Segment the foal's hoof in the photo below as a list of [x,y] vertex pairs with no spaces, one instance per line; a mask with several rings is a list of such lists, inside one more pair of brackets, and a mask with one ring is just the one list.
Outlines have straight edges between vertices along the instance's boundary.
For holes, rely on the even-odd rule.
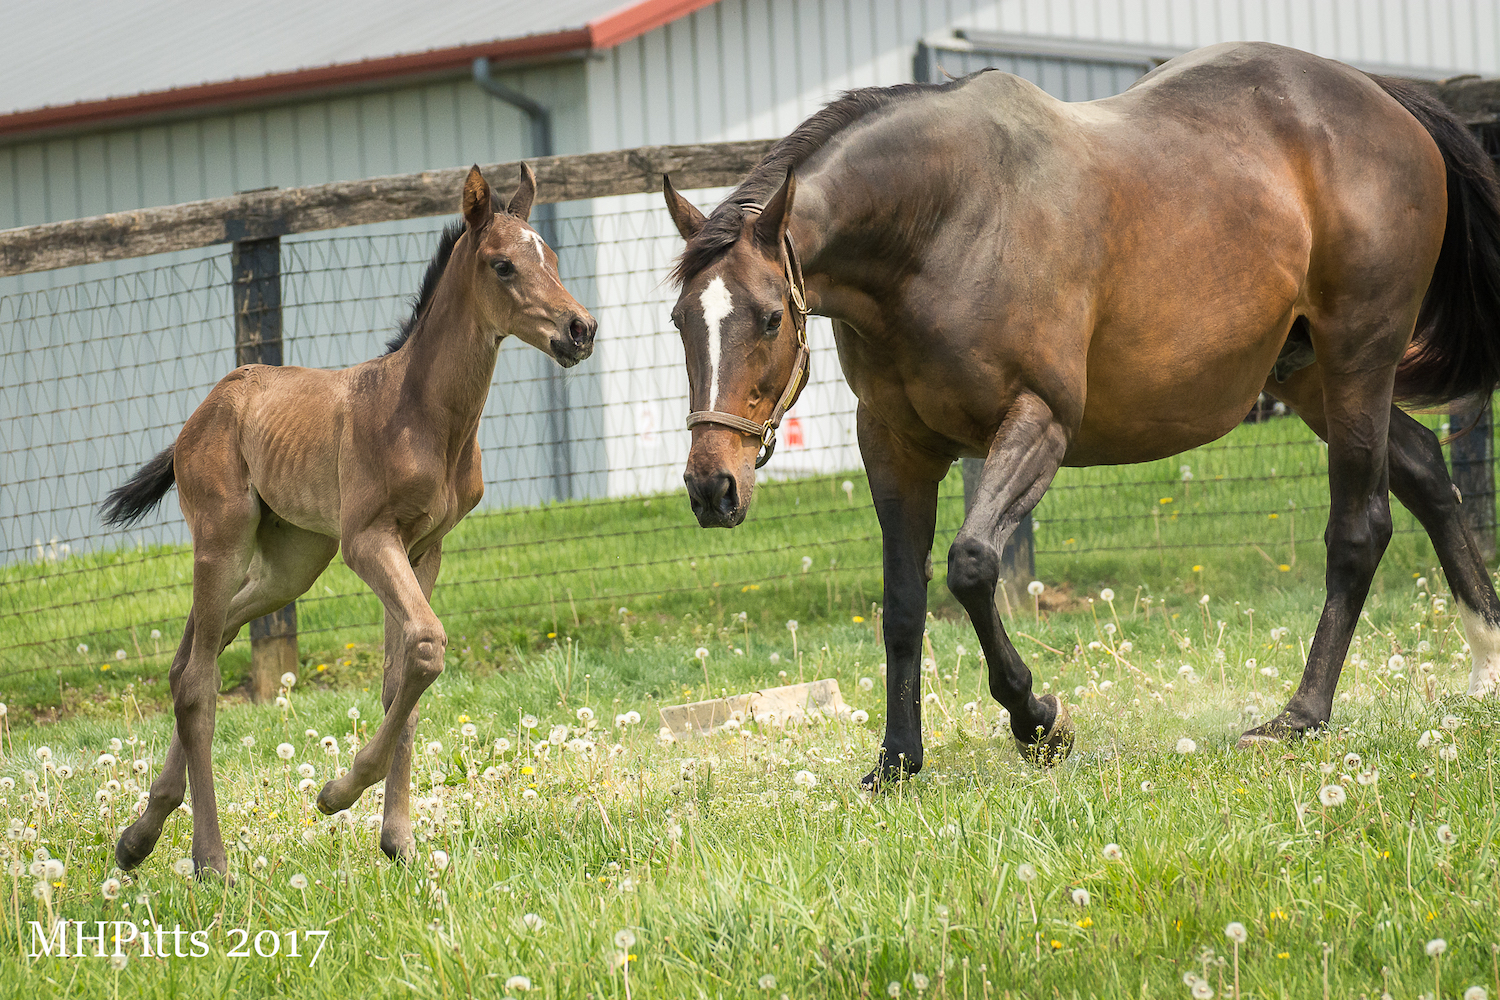
[[159,836],[159,830],[154,835],[149,831],[141,831],[137,830],[140,820],[122,832],[114,851],[116,864],[122,871],[130,871],[139,866],[152,852]]
[[341,784],[341,779],[334,779],[326,783],[320,792],[316,802],[318,810],[326,815],[332,815],[342,810],[350,808],[358,801],[361,792],[356,790],[352,792]]
[[863,790],[877,792],[885,790],[895,783],[906,779],[918,773],[922,767],[922,755],[920,749],[915,753],[898,753],[882,748],[875,768],[861,780],[860,786]]
[[1269,745],[1279,745],[1287,743],[1306,734],[1321,729],[1324,723],[1316,720],[1310,721],[1298,717],[1288,712],[1283,713],[1265,723],[1242,734],[1236,746],[1240,750],[1247,750]]
[[1016,738],[1016,746],[1022,757],[1029,762],[1042,766],[1049,766],[1059,762],[1070,754],[1075,740],[1075,731],[1067,708],[1056,695],[1048,693],[1037,700],[1045,704],[1050,702],[1056,706],[1056,715],[1051,728],[1034,742],[1029,743]]
[[393,861],[404,862],[412,860],[416,854],[416,847],[414,838],[409,828],[403,831],[383,830],[380,840],[380,847],[384,854]]

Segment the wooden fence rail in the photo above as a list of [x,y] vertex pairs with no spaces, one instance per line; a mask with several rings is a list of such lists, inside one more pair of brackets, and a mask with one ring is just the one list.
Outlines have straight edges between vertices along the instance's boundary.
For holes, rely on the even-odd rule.
[[[0,231],[0,277],[351,226],[457,213],[465,167],[285,189],[271,189],[156,208],[134,210]],[[773,145],[772,139],[724,143],[645,147],[601,153],[545,157],[527,160],[537,174],[539,203],[551,203],[660,190],[662,173],[670,173],[679,190],[736,185]],[[521,160],[482,167],[490,182],[505,191],[515,180]]]

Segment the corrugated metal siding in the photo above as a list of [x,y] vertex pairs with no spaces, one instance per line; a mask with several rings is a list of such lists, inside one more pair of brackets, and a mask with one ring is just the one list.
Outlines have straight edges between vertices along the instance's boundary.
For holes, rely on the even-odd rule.
[[[1500,16],[1489,0],[1325,0],[1311,3],[1217,0],[870,0],[725,0],[586,62],[507,74],[506,80],[558,110],[557,141],[562,152],[782,135],[842,89],[911,81],[916,42],[967,27],[1018,34],[1187,48],[1233,37],[1270,40],[1357,62],[1500,73]],[[521,114],[483,95],[471,83],[455,81],[0,147],[0,227],[194,199],[267,185],[289,186],[525,155]],[[576,495],[676,488],[686,441],[680,348],[665,319],[672,292],[661,280],[678,241],[656,197],[640,196],[580,205],[565,273],[600,277],[569,284],[603,322],[596,358],[569,379],[575,437],[609,456],[574,454],[573,468],[593,471]],[[153,335],[160,355],[205,358],[164,403],[117,405],[96,397],[143,394],[143,387],[57,384],[0,404],[4,434],[78,440],[83,426],[55,427],[58,412],[93,421],[116,435],[104,458],[119,472],[98,482],[67,482],[65,469],[80,458],[60,452],[34,468],[14,467],[9,445],[0,463],[0,530],[6,550],[29,545],[31,537],[74,537],[100,489],[155,451],[228,364],[228,313],[207,299],[181,308],[183,323]],[[402,251],[405,261],[382,268],[359,293],[369,304],[327,304],[327,293],[288,282],[288,335],[326,336],[330,326],[361,332],[340,357],[329,340],[291,341],[287,354],[293,362],[343,365],[376,353],[420,276],[422,255]],[[851,408],[824,323],[812,326],[815,382],[800,406],[806,452],[783,443],[775,469],[842,468],[857,463],[842,414]],[[14,299],[15,295],[136,272],[175,261],[214,259],[219,268],[226,250],[0,280],[0,339],[7,367],[22,363],[11,317],[21,310],[56,310],[55,298]],[[496,448],[518,468],[545,468],[545,430],[493,422]],[[540,386],[546,361],[533,351],[505,351],[498,377],[508,386]],[[372,245],[416,232],[429,242],[439,220],[371,228]],[[1041,59],[1008,67],[1048,85],[1047,73],[1079,66]],[[497,462],[487,503],[528,502],[542,495],[501,494]],[[66,525],[19,511],[71,509]],[[93,416],[78,415],[78,396],[88,396]],[[491,407],[498,413],[509,397],[497,389]],[[1085,93],[1120,82],[1091,80]],[[694,194],[706,208],[720,193]]]

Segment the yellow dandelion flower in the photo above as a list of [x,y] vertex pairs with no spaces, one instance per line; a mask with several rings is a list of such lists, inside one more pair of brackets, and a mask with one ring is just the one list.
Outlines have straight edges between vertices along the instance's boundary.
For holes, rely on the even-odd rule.
[[1281,572],[1289,572],[1291,568],[1288,564],[1280,564],[1277,569]]
[[326,671],[327,667],[327,663],[321,663],[317,665],[316,670],[320,672]]
[[1268,519],[1278,519],[1280,514],[1275,513],[1268,514]]
[[1288,952],[1279,952],[1276,954],[1276,958],[1284,960],[1289,958],[1290,956]]
[[1196,564],[1191,567],[1192,572],[1197,573],[1202,571],[1202,567],[1201,564]]
[[1076,926],[1085,929],[1093,926],[1093,922],[1091,917],[1085,916],[1084,918],[1075,922]]
[[852,622],[857,624],[865,621],[864,617],[859,615],[853,615],[852,618]]
[[1174,497],[1164,497],[1159,499],[1159,504],[1166,505],[1174,502]]
[[347,650],[351,650],[355,648],[355,644],[351,642],[350,643],[346,643],[344,648]]

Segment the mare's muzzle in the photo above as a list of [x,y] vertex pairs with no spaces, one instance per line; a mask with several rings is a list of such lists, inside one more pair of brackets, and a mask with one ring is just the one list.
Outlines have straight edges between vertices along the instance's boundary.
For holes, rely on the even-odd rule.
[[719,470],[705,474],[685,473],[684,478],[692,510],[702,527],[734,527],[743,520],[746,511],[741,507],[737,479],[731,472]]

